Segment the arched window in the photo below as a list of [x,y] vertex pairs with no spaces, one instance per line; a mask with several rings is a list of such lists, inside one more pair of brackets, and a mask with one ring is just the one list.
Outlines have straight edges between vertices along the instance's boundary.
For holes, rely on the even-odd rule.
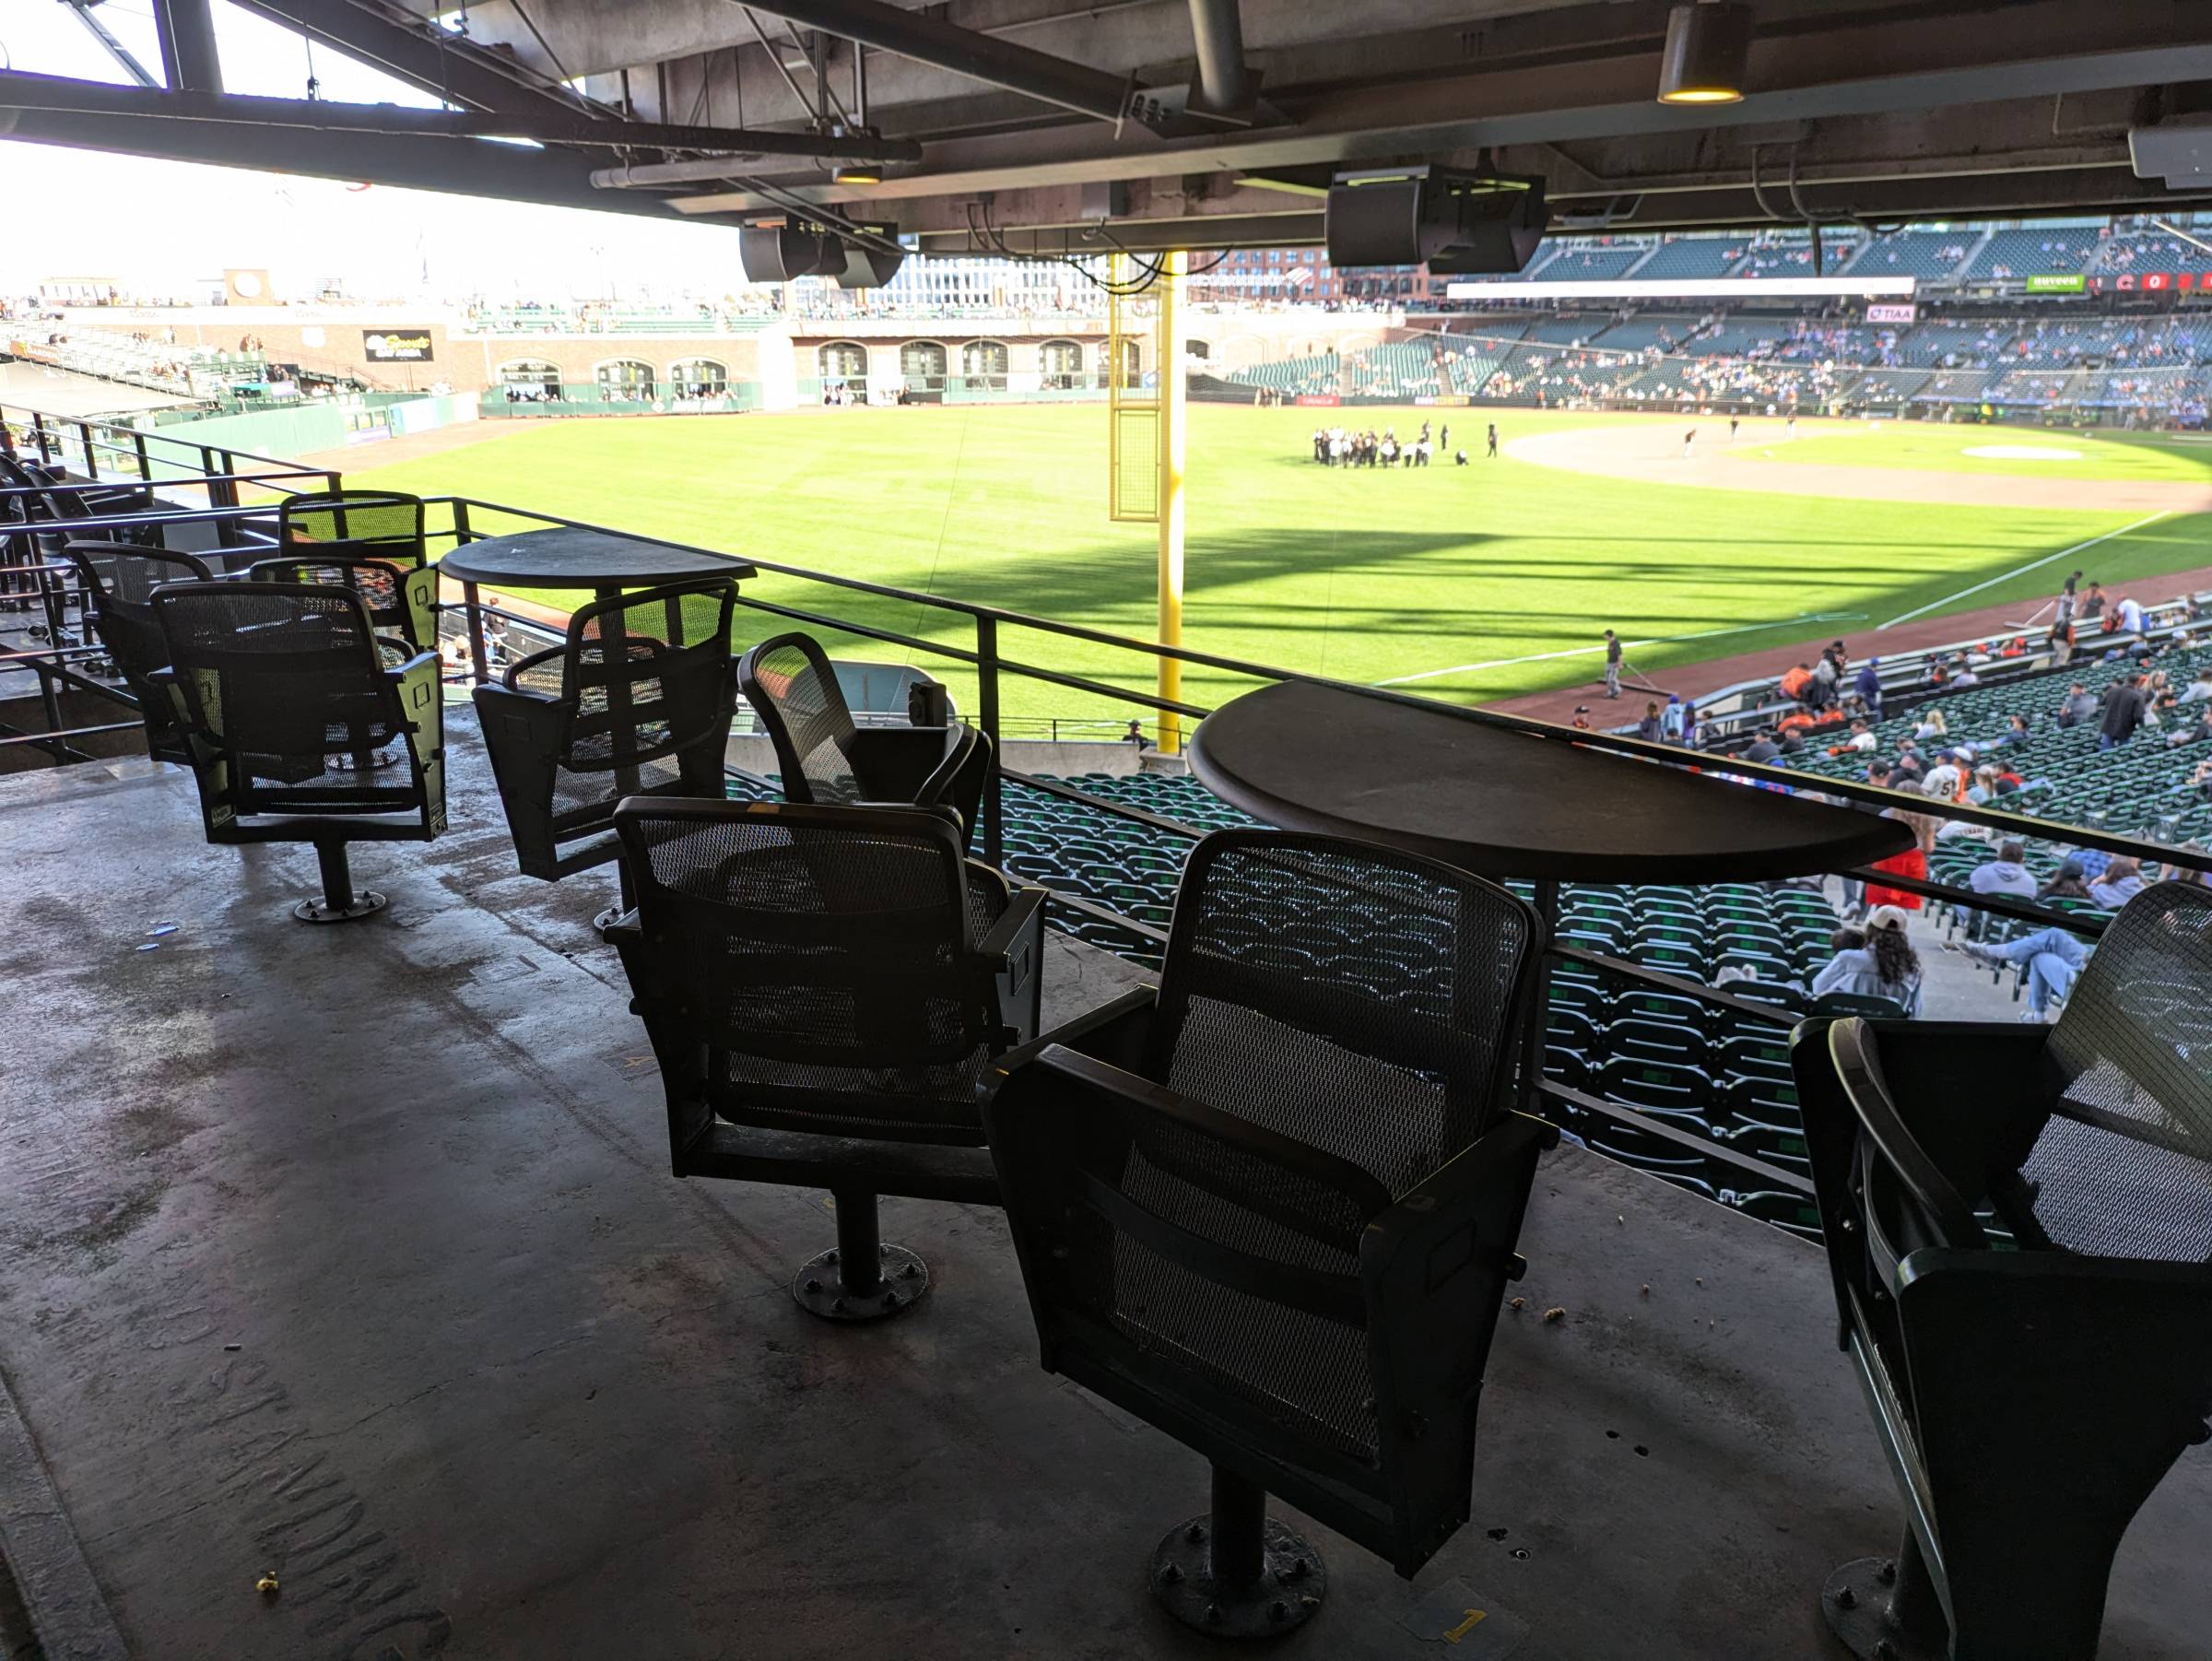
[[901,376],[910,391],[942,392],[948,367],[947,352],[943,345],[935,341],[916,340],[904,343],[900,348],[900,361]]
[[818,354],[819,374],[827,388],[831,383],[841,383],[859,391],[865,391],[867,376],[867,360],[865,348],[852,341],[833,341],[823,344]]
[[509,402],[548,402],[559,397],[561,390],[559,369],[550,362],[535,359],[518,359],[500,364],[495,371],[500,385],[505,389]]
[[1210,343],[1203,339],[1190,338],[1185,341],[1185,351],[1188,356],[1203,360],[1210,360],[1212,354]]
[[728,372],[726,366],[716,360],[702,358],[678,360],[668,365],[668,375],[672,395],[677,397],[703,399],[722,396],[727,391]]
[[1079,343],[1065,338],[1044,341],[1040,348],[1041,385],[1049,389],[1068,389],[1081,384],[1083,370],[1083,349]]
[[641,401],[654,398],[656,391],[656,374],[652,365],[641,360],[623,359],[605,361],[595,367],[594,376],[602,399],[608,401]]
[[1005,343],[989,340],[976,340],[962,347],[961,373],[972,386],[979,384],[991,390],[1006,390],[1010,355]]

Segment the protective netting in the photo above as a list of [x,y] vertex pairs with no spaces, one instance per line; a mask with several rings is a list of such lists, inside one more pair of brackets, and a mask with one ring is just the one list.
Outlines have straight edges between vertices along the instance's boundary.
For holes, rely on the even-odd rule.
[[802,636],[789,636],[763,643],[750,654],[750,677],[745,689],[768,726],[776,748],[789,797],[821,804],[849,804],[861,798],[860,786],[847,754],[855,727],[829,662],[813,642]]
[[[1356,1278],[1359,1236],[1378,1206],[1413,1187],[1460,1151],[1507,1106],[1500,1063],[1512,1039],[1513,995],[1533,944],[1530,913],[1501,890],[1376,848],[1288,838],[1202,844],[1181,889],[1159,997],[1158,1050],[1147,1071],[1183,1095],[1346,1161],[1367,1174],[1331,1178],[1166,1120],[1139,1120],[1119,1170],[1095,1173],[1136,1207],[1192,1235],[1288,1270]],[[1263,1298],[1172,1262],[1102,1214],[1083,1225],[1101,1231],[1110,1272],[1087,1282],[1095,1313],[1142,1350],[1192,1370],[1288,1431],[1359,1458],[1374,1455],[1375,1431],[1366,1337],[1353,1320]],[[1278,950],[1283,929],[1322,918],[1342,934],[1324,968]],[[1394,973],[1362,974],[1359,964],[1382,961],[1384,939],[1400,966]]]
[[343,490],[300,494],[284,501],[279,510],[279,546],[286,551],[383,560],[410,570],[421,565],[427,556],[424,504],[419,498],[394,492]]
[[[348,792],[379,798],[394,794],[367,777],[368,757],[404,734],[406,725],[398,700],[382,676],[376,640],[359,600],[341,590],[259,584],[213,583],[165,592],[155,605],[188,712],[187,724],[209,749],[221,752],[237,771],[240,810],[330,810]],[[359,772],[333,764],[348,757]]]
[[2035,1215],[2055,1246],[2088,1254],[2198,1263],[2212,1261],[2212,889],[2170,881],[2137,895],[2106,931],[2052,1031],[2047,1052],[2064,1084],[2051,1118],[2021,1171],[2031,1185]]
[[855,1135],[924,1135],[935,1139],[981,1141],[976,1093],[996,1036],[986,983],[968,960],[978,934],[1004,911],[1007,893],[985,871],[966,870],[947,829],[930,824],[812,825],[766,812],[702,814],[677,808],[639,816],[646,854],[632,862],[643,925],[657,945],[655,975],[692,1038],[714,1056],[717,1111],[735,1120]]

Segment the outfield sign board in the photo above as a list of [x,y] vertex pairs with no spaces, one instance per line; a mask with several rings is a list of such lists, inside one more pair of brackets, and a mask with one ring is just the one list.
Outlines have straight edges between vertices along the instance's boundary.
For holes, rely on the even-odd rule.
[[1472,281],[1449,283],[1445,293],[1452,300],[1554,299],[1763,298],[1846,297],[1910,299],[1917,292],[1917,278],[1903,277],[1775,277],[1687,279],[1627,279],[1583,281]]
[[383,363],[429,362],[433,359],[432,337],[429,328],[387,328],[363,331],[363,348],[366,361]]
[[2179,292],[2212,295],[2212,270],[2171,272],[2124,272],[2117,275],[2088,277],[2086,284],[2087,291],[2094,293],[2117,292]]
[[2026,291],[2030,293],[2080,293],[2085,291],[2087,280],[2082,273],[2065,274],[2040,274],[2029,276],[2026,280]]
[[1296,404],[1300,406],[1336,406],[1341,405],[1342,399],[1339,395],[1328,394],[1307,394],[1296,395]]
[[1916,321],[1917,310],[1915,303],[1869,303],[1865,309],[1866,321],[1871,324],[1911,324]]

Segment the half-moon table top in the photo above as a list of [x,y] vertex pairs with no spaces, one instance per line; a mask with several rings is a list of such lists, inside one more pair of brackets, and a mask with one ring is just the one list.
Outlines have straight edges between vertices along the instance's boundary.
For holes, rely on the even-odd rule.
[[1466,719],[1451,712],[1312,683],[1285,682],[1237,698],[1200,722],[1189,743],[1189,764],[1201,782],[1230,804],[1269,824],[1357,838],[1437,858],[1486,877],[1618,883],[1767,880],[1853,868],[1905,851],[1913,834],[1898,820]]
[[567,589],[618,590],[650,587],[700,577],[721,576],[740,581],[759,575],[755,567],[734,558],[584,527],[556,526],[473,541],[441,557],[438,568],[442,574],[462,582]]

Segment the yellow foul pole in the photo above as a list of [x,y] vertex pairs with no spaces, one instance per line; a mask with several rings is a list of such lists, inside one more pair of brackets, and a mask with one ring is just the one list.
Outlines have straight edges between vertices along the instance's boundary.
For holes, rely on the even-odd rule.
[[[1158,388],[1159,501],[1158,642],[1178,647],[1182,642],[1182,615],[1184,567],[1184,495],[1186,392],[1182,365],[1183,354],[1182,302],[1187,255],[1181,251],[1163,255],[1163,270],[1154,288],[1158,304],[1156,338]],[[1156,743],[1161,754],[1179,754],[1182,740],[1181,717],[1171,710],[1159,712]],[[1165,656],[1159,659],[1158,697],[1164,701],[1182,701],[1182,664]]]

